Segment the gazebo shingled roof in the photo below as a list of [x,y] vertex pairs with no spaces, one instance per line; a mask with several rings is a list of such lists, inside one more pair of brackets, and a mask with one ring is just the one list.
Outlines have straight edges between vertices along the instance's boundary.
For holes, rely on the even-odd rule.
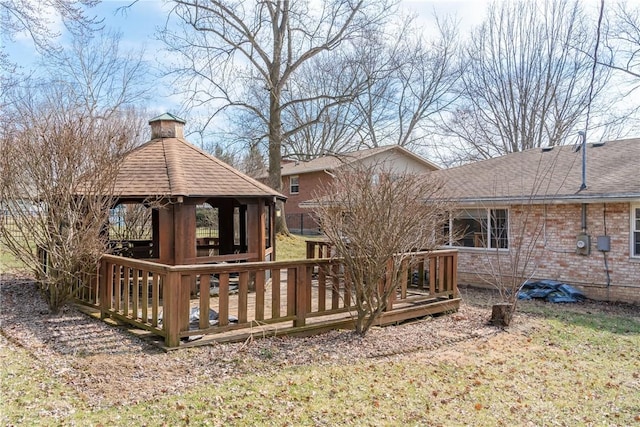
[[[141,257],[172,265],[237,260],[262,261],[275,255],[273,234],[276,199],[287,199],[282,194],[255,180],[187,142],[184,138],[184,120],[167,112],[150,120],[152,140],[126,154],[121,162],[114,189],[120,203],[143,203],[160,200],[168,203],[152,206],[152,240],[130,241],[131,246],[140,248]],[[215,243],[197,243],[196,206],[205,202],[217,210],[218,236],[207,240]],[[211,249],[217,254],[211,255]]]
[[[285,200],[284,195],[234,169],[225,163],[192,145],[183,138],[181,128],[174,136],[162,137],[154,134],[155,138],[128,153],[121,164],[114,191],[123,198],[136,198],[154,196],[164,196],[169,197],[182,196],[193,197],[204,196],[227,197],[274,197]],[[149,124],[159,121],[170,121],[182,125],[184,120],[164,114],[151,120]]]

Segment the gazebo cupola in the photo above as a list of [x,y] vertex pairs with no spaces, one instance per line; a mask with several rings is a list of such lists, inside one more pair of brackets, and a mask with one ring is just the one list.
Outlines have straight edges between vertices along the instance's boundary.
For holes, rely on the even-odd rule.
[[[273,259],[275,203],[277,199],[286,199],[283,195],[255,180],[184,140],[184,120],[166,112],[150,120],[151,140],[128,153],[121,164],[114,192],[118,197],[115,212],[120,214],[116,228],[112,222],[110,229],[110,239],[123,254],[172,265],[241,260],[258,261]],[[127,223],[126,213],[143,210],[145,221]],[[125,230],[116,238],[114,230]],[[147,227],[143,232],[140,227]]]
[[184,138],[184,126],[186,122],[182,119],[169,113],[165,113],[150,120],[149,123],[151,127],[151,139],[166,138]]

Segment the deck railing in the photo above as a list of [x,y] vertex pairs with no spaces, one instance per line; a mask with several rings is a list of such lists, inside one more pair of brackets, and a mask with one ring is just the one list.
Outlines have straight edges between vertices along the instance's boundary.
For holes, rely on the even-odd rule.
[[[240,329],[249,330],[258,326],[275,325],[282,330],[302,330],[320,322],[328,322],[340,318],[336,325],[344,326],[347,312],[354,312],[354,302],[339,259],[314,259],[291,261],[232,263],[172,266],[110,255],[103,255],[96,287],[90,294],[91,299],[80,299],[99,308],[102,318],[111,317],[164,337],[165,345],[171,347],[179,346],[181,341],[195,335],[221,334]],[[405,269],[406,279],[388,301],[387,313],[412,303],[457,298],[456,274],[457,250],[416,253],[419,263],[413,267]]]

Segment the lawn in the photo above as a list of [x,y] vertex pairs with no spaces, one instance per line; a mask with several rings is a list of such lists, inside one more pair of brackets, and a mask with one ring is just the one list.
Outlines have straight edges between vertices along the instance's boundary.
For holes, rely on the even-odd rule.
[[[3,284],[0,317],[0,425],[75,425],[79,426],[180,425],[376,425],[533,425],[640,425],[640,312],[637,307],[600,303],[565,305],[523,302],[513,328],[474,335],[475,328],[487,330],[484,320],[490,316],[491,294],[462,290],[463,304],[459,313],[383,330],[402,336],[402,328],[430,329],[434,340],[411,344],[403,338],[397,352],[362,353],[343,330],[327,337],[280,339],[257,339],[251,342],[161,353],[139,344],[133,345],[119,335],[105,337],[104,330],[128,334],[77,313],[66,314],[78,324],[43,315],[39,308],[13,310],[10,305],[25,300],[32,302],[35,294],[14,285],[10,293]],[[305,258],[305,237],[278,237],[278,259]],[[99,346],[97,352],[74,343],[84,338]],[[32,316],[41,326],[28,326]],[[28,336],[41,334],[40,340],[30,340]],[[471,318],[479,313],[480,322]],[[160,370],[169,365],[167,374]]]
[[[37,352],[0,338],[2,408],[0,424],[9,425],[320,425],[640,425],[640,320],[593,304],[568,310],[563,306],[523,305],[522,310],[533,314],[520,314],[517,320],[521,325],[506,331],[496,329],[491,335],[446,344],[430,350],[410,349],[405,353],[381,357],[357,357],[345,363],[331,363],[317,359],[310,363],[291,366],[281,361],[268,340],[257,340],[259,359],[234,357],[229,363],[246,365],[242,373],[213,381],[205,375],[197,379],[195,386],[162,395],[148,396],[141,392],[134,402],[126,405],[104,403],[97,408],[91,407],[92,391],[101,386],[77,387],[75,376],[62,372],[52,376],[50,367],[36,356]],[[136,356],[161,358],[178,357],[188,363],[194,352],[207,352],[205,348],[162,355]],[[79,354],[73,368],[80,370],[92,359]],[[133,376],[128,380],[127,393],[135,392],[139,379]],[[311,351],[307,341],[300,341],[302,351]],[[108,375],[123,375],[106,367]]]
[[9,273],[14,272],[20,270],[24,270],[24,264],[18,260],[5,248],[0,245],[0,274],[5,273]]
[[276,252],[277,260],[285,260],[306,259],[306,240],[320,240],[320,237],[301,236],[295,235],[286,236],[278,234],[276,244]]

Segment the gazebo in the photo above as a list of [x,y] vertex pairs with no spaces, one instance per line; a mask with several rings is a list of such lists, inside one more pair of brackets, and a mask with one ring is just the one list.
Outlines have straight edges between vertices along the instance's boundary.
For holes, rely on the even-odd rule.
[[[164,349],[206,344],[215,341],[241,341],[258,334],[313,334],[332,329],[352,326],[356,302],[343,262],[338,258],[275,261],[274,245],[275,202],[284,196],[188,143],[182,134],[185,121],[168,113],[150,120],[153,139],[128,153],[121,165],[115,188],[118,198],[110,211],[109,234],[114,253],[102,255],[96,276],[78,282],[77,301],[99,313],[101,318],[111,318],[162,338]],[[386,309],[376,324],[387,324],[458,309],[459,303],[456,285],[457,250],[417,253],[418,267],[403,270],[407,279],[388,299]],[[385,278],[381,278],[380,287],[386,284]]]
[[131,257],[171,265],[196,264],[227,261],[257,261],[274,260],[275,254],[274,224],[276,199],[286,199],[282,194],[251,178],[186,141],[184,137],[184,120],[166,112],[150,120],[151,140],[128,153],[123,160],[115,184],[114,193],[118,196],[110,215],[109,238],[115,253]]

